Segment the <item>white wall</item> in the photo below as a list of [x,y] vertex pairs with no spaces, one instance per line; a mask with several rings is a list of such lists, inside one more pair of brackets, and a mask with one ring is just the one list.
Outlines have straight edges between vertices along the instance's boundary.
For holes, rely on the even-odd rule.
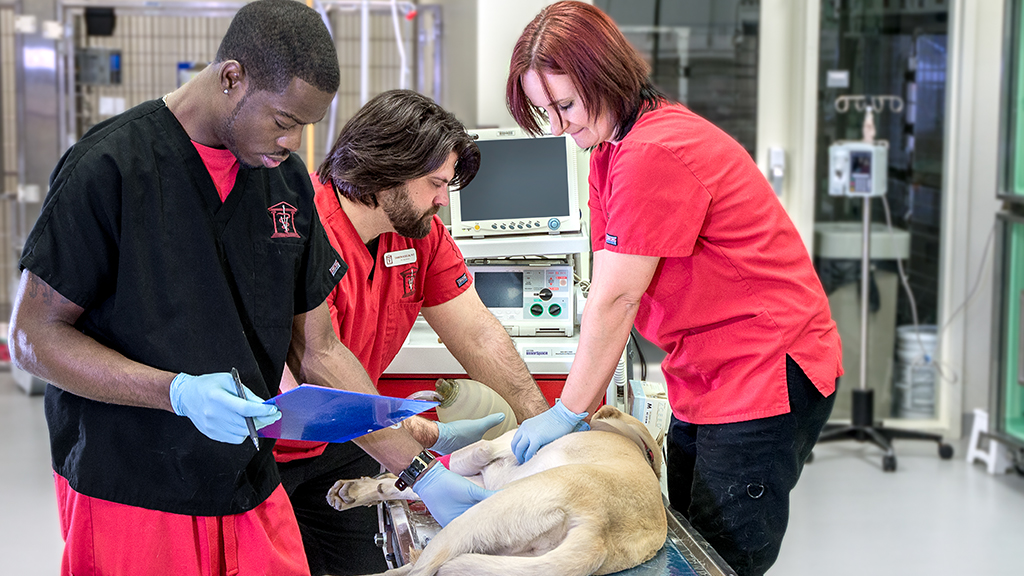
[[508,127],[516,125],[505,106],[505,89],[511,52],[522,31],[543,7],[554,2],[546,0],[517,0],[512,2],[497,0],[480,0],[478,7],[478,60],[477,64],[478,88],[477,103],[478,115],[477,120],[480,127]]
[[974,408],[988,408],[991,360],[995,353],[992,340],[993,308],[993,252],[996,239],[986,248],[994,221],[994,214],[1001,207],[995,196],[998,182],[999,132],[1003,36],[1003,1],[980,2],[961,0],[952,5],[951,22],[954,32],[949,55],[956,70],[951,70],[948,150],[947,155],[948,181],[945,229],[951,231],[944,240],[943,250],[947,281],[943,291],[944,322],[951,323],[943,336],[943,350],[950,368],[959,381],[951,387],[952,396],[961,395],[963,414],[971,413]]

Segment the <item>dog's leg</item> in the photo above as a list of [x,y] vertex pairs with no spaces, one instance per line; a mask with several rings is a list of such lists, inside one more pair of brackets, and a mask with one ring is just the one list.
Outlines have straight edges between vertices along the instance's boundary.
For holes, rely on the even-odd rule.
[[573,576],[588,576],[596,573],[607,557],[607,551],[602,544],[603,540],[598,530],[592,525],[578,525],[568,531],[563,541],[553,549],[538,556],[504,556],[481,553],[467,553],[453,558],[441,566],[437,572],[437,576],[459,576],[471,574],[475,576],[529,576],[544,575]]
[[395,476],[391,474],[384,474],[375,478],[365,477],[353,480],[339,480],[332,486],[327,495],[327,501],[331,506],[340,511],[361,506],[370,506],[379,502],[389,500],[419,500],[418,496],[410,489],[399,491],[394,484]]
[[511,440],[516,431],[512,430],[493,440],[482,440],[469,445],[452,453],[449,466],[452,471],[465,477],[471,477],[481,474],[486,467],[496,459],[501,457],[506,453],[511,455]]
[[502,568],[495,572],[480,572],[472,570],[462,572],[447,569],[447,565],[466,554],[479,555],[491,554],[502,555],[495,564],[500,567],[511,559],[504,555],[542,555],[555,548],[565,540],[568,531],[574,533],[570,544],[580,548],[589,545],[585,552],[575,554],[563,563],[573,567],[549,572],[541,568],[531,573],[565,576],[588,574],[604,561],[604,551],[600,549],[601,539],[599,534],[584,534],[589,528],[569,526],[574,523],[564,506],[559,505],[560,495],[540,495],[528,502],[515,493],[499,491],[454,520],[434,537],[421,554],[409,576],[432,576],[444,567],[441,573],[482,575],[489,574],[514,574]]

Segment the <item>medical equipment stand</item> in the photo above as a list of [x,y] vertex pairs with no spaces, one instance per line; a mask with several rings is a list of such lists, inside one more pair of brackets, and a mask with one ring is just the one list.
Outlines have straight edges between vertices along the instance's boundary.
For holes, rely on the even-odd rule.
[[[880,422],[874,422],[874,391],[867,384],[869,297],[870,283],[871,195],[864,195],[863,200],[863,233],[860,286],[861,290],[859,380],[859,388],[852,390],[852,411],[850,424],[827,424],[818,439],[818,443],[850,439],[860,442],[869,441],[885,451],[882,462],[882,469],[887,472],[896,471],[897,462],[892,442],[896,438],[934,441],[938,443],[939,456],[943,459],[950,459],[953,455],[953,446],[943,443],[941,435],[906,429],[887,428]],[[865,118],[864,141],[873,142],[874,131],[872,107],[868,106]]]

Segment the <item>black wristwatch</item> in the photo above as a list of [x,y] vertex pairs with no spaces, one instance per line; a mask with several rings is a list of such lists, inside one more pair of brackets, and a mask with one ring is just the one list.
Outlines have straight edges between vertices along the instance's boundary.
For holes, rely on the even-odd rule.
[[403,490],[414,485],[417,480],[426,472],[435,461],[434,456],[429,452],[425,450],[414,457],[410,465],[399,474],[395,482],[395,487],[399,490]]

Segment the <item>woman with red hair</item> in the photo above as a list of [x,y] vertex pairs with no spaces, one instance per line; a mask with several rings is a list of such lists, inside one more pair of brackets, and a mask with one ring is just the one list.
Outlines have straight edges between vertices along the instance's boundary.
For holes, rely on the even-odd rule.
[[589,180],[593,273],[576,356],[557,406],[523,423],[512,444],[519,461],[529,459],[540,447],[573,430],[599,403],[633,327],[667,353],[662,365],[674,418],[667,438],[669,500],[742,576],[763,574],[776,560],[788,520],[789,494],[832,409],[837,378],[842,374],[840,339],[824,293],[803,242],[763,175],[744,149],[728,135],[678,103],[671,102],[648,80],[649,67],[608,16],[588,3],[565,1],[549,5],[526,27],[514,48],[506,90],[507,104],[515,120],[529,133],[569,134],[581,148],[592,149]]

